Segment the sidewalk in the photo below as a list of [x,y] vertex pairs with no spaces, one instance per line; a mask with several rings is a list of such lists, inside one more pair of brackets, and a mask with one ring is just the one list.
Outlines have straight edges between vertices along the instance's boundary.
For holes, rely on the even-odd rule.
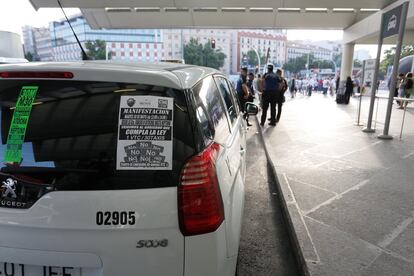
[[[395,138],[389,141],[379,140],[376,135],[382,134],[383,122],[385,117],[386,101],[380,101],[377,128],[375,135],[361,132],[362,126],[354,126],[358,100],[352,97],[350,105],[337,105],[332,97],[313,94],[311,98],[300,95],[296,98],[285,103],[280,123],[275,127],[265,126],[262,130],[268,154],[276,172],[283,200],[288,212],[288,217],[293,227],[293,233],[297,240],[298,251],[304,260],[304,268],[312,275],[414,275],[414,104],[409,105],[406,115],[403,139],[399,139],[400,129],[403,111],[393,107],[390,133]],[[363,98],[361,122],[365,124],[368,111],[369,98]]]

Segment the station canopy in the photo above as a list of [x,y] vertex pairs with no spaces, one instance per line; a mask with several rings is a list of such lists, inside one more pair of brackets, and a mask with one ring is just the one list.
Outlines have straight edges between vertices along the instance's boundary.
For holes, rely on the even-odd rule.
[[[80,8],[82,13],[92,28],[254,28],[315,29],[345,29],[375,13],[398,0],[60,0],[64,8]],[[50,7],[59,7],[56,0],[29,0],[36,9]]]

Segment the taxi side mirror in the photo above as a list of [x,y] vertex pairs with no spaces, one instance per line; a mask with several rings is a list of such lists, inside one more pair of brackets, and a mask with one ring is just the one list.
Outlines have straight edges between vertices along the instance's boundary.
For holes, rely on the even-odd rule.
[[258,106],[255,104],[249,102],[245,104],[245,109],[247,114],[250,115],[257,115],[259,110]]

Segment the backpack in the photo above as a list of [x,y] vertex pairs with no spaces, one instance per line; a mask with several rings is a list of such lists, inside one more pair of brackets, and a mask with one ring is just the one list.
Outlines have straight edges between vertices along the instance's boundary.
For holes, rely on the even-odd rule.
[[272,92],[281,90],[280,89],[280,84],[281,82],[277,75],[273,73],[269,73],[265,75],[264,84],[265,85],[264,90],[267,91],[272,91]]

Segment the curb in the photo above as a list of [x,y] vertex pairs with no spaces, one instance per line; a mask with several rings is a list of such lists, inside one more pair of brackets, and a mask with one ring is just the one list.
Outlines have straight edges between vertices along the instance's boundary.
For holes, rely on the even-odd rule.
[[299,239],[295,230],[292,217],[289,211],[287,201],[283,193],[280,181],[278,176],[273,162],[270,157],[263,135],[261,127],[257,116],[254,117],[259,128],[259,135],[264,148],[268,164],[271,168],[272,173],[272,177],[274,178],[279,196],[278,196],[281,201],[283,217],[287,226],[290,239],[294,250],[294,254],[297,262],[299,266],[299,271],[302,275],[306,276],[310,276],[309,268],[308,268],[302,249],[300,245]]

